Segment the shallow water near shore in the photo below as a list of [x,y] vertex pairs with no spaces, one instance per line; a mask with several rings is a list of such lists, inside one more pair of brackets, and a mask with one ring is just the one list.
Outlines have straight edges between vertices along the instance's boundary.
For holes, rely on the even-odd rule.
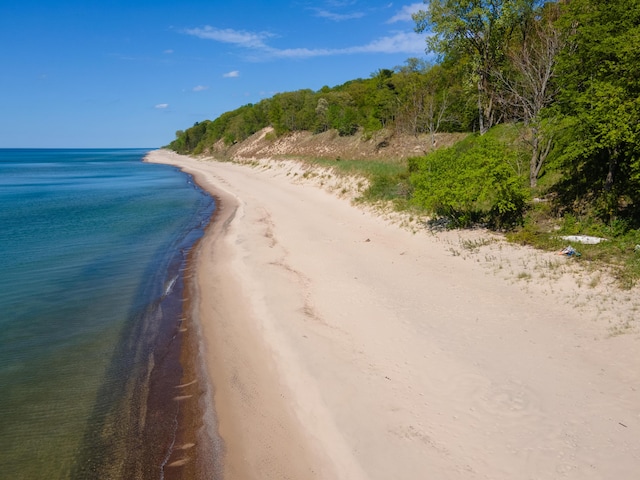
[[146,150],[0,150],[0,373],[0,462],[3,478],[21,479],[92,478],[163,478],[162,463],[168,453],[176,428],[175,403],[161,397],[163,383],[180,378],[176,329],[182,306],[182,272],[190,246],[199,238],[214,209],[213,199],[193,184],[190,178],[170,166],[142,163]]

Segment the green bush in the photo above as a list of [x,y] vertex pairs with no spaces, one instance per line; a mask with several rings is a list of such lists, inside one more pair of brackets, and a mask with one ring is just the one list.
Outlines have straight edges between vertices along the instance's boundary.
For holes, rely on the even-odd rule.
[[515,172],[511,165],[517,164],[518,152],[489,137],[484,136],[476,139],[471,146],[466,142],[463,149],[454,147],[436,151],[424,157],[413,158],[409,160],[410,181],[413,187],[413,195],[412,202],[439,217],[446,217],[452,220],[455,225],[464,227],[476,224],[486,224],[494,228],[509,228],[522,223],[528,194],[525,185],[525,180]]
[[350,136],[355,134],[358,129],[358,113],[353,107],[342,107],[335,105],[329,107],[328,115],[331,128],[336,129],[340,136]]
[[237,142],[234,134],[232,133],[225,133],[223,139],[225,146],[230,146]]

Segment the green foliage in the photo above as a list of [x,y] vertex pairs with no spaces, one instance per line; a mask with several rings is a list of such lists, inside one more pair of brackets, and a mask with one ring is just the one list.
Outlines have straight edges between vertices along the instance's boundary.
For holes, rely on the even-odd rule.
[[613,274],[624,288],[631,288],[640,278],[640,251],[636,250],[636,245],[640,245],[640,231],[629,228],[628,224],[623,221],[616,221],[610,224],[603,223],[592,217],[578,218],[571,216],[565,216],[561,229],[558,233],[562,235],[580,234],[600,237],[606,240],[596,245],[580,245],[579,248],[582,256],[582,260],[601,265],[607,265],[613,268]]
[[568,3],[560,23],[568,35],[569,45],[560,55],[559,64],[561,71],[561,93],[559,105],[563,118],[558,161],[565,173],[565,179],[556,186],[560,200],[566,206],[584,206],[585,200],[594,207],[589,209],[606,223],[618,217],[637,219],[640,206],[640,82],[637,70],[640,60],[640,4],[633,0],[622,0],[614,2],[602,2],[595,0],[575,0]]
[[561,237],[567,235],[590,235],[607,239],[595,245],[576,244],[572,245],[581,253],[580,261],[589,263],[596,268],[606,268],[613,274],[622,288],[629,288],[635,285],[640,279],[640,250],[635,247],[640,244],[640,230],[632,229],[628,223],[623,221],[617,221],[610,224],[606,224],[591,216],[580,217],[570,214],[565,215],[554,228],[550,228],[544,217],[537,217],[535,207],[528,212],[523,226],[506,234],[509,241],[531,246],[549,251],[559,251],[568,244]]
[[[379,129],[406,134],[432,133],[465,131],[484,133],[482,140],[472,135],[452,148],[409,161],[409,168],[369,161],[330,161],[336,170],[366,174],[370,186],[362,197],[367,200],[394,200],[429,209],[433,214],[448,216],[464,227],[477,222],[500,228],[523,224],[511,235],[519,241],[550,247],[555,243],[552,224],[566,233],[585,233],[612,238],[608,245],[616,245],[617,239],[631,239],[640,226],[640,74],[640,3],[634,0],[607,2],[595,0],[548,1],[536,0],[425,0],[425,10],[415,15],[417,31],[433,31],[427,43],[440,57],[436,65],[413,57],[400,67],[379,69],[365,79],[355,79],[334,87],[281,93],[179,131],[169,147],[180,153],[205,153],[217,142],[229,145],[240,142],[266,126],[274,127],[269,139],[304,129],[318,133],[332,129],[342,136],[361,134],[368,139]],[[527,204],[527,199],[535,195],[546,201]],[[610,251],[627,252],[629,245],[618,248]],[[640,264],[640,252],[630,263]],[[592,255],[590,246],[582,258]]]
[[363,195],[363,199],[370,201],[390,201],[405,200],[409,199],[412,191],[412,187],[408,177],[408,173],[404,171],[399,173],[379,173],[372,176],[370,182],[369,186]]
[[184,131],[179,130],[176,134],[177,137],[168,147],[179,153],[191,153],[198,145],[205,134],[209,123],[209,121],[205,121],[201,123],[196,122],[194,126]]
[[[180,153],[204,153],[220,140],[227,146],[244,140],[264,127],[271,126],[277,136],[304,130],[319,133],[332,129],[336,130],[340,136],[350,136],[359,131],[369,134],[383,128],[414,134],[439,131],[459,131],[466,120],[462,119],[466,106],[466,98],[457,85],[459,72],[439,65],[430,65],[417,59],[409,59],[406,66],[378,70],[368,79],[356,79],[332,88],[324,86],[320,91],[302,90],[280,93],[255,104],[249,104],[221,115],[213,121],[202,122],[203,127],[194,127],[176,132],[177,138],[168,146]],[[433,121],[435,113],[440,114],[437,125]],[[440,110],[435,111],[428,108],[435,106]]]
[[523,223],[520,227],[506,233],[508,241],[522,245],[530,246],[551,251],[560,251],[567,243],[541,229],[539,225],[527,218],[525,218]]
[[332,168],[336,173],[346,175],[357,175],[371,179],[378,177],[385,177],[400,176],[406,173],[406,165],[403,163],[381,160],[362,160],[338,159],[332,160],[324,158],[302,158],[301,160],[316,166]]
[[479,223],[485,223],[497,228],[509,228],[521,223],[527,200],[527,192],[523,185],[523,178],[515,173],[508,163],[517,163],[518,152],[508,148],[490,137],[476,137],[471,144],[466,142],[459,146],[436,151],[429,155],[409,160],[409,169],[414,203],[439,217],[447,217],[460,226],[468,226]]
[[440,59],[464,59],[467,73],[467,81],[477,87],[478,128],[481,134],[486,133],[497,121],[499,114],[496,109],[499,104],[499,92],[493,76],[504,67],[507,46],[513,37],[526,30],[527,24],[533,18],[535,10],[545,3],[539,0],[428,0],[426,9],[414,13],[413,18],[416,23],[416,31],[432,33],[426,39],[429,50],[439,55]]
[[337,130],[340,136],[351,136],[358,130],[357,113],[353,107],[345,106],[333,105],[329,107],[328,115],[330,127]]

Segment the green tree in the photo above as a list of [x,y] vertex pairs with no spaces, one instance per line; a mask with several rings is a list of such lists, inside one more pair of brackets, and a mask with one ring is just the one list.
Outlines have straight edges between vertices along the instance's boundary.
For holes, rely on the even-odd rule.
[[231,121],[235,115],[235,110],[230,112],[226,112],[221,115],[210,123],[209,123],[203,142],[207,145],[212,145],[224,137],[227,129]]
[[532,13],[539,4],[544,3],[539,0],[423,0],[428,5],[427,9],[413,14],[417,33],[430,32],[427,41],[428,49],[442,57],[453,56],[465,61],[469,67],[469,80],[476,86],[479,130],[482,135],[497,122],[496,101],[496,90],[492,80],[493,72],[501,68],[504,61],[505,46],[515,31],[531,18]]
[[315,109],[317,106],[317,96],[310,90],[299,90],[297,91],[280,93],[273,96],[268,103],[268,117],[274,129],[278,135],[288,132],[303,130],[312,130],[315,122]]
[[368,98],[368,102],[372,107],[372,116],[377,119],[382,127],[388,126],[394,122],[398,107],[397,93],[394,81],[393,71],[388,69],[380,69],[372,75],[370,86],[374,87],[369,90],[370,94]]
[[560,73],[559,84],[561,88],[559,105],[563,112],[566,129],[561,157],[568,176],[563,185],[566,194],[577,196],[590,195],[596,199],[600,215],[606,220],[611,220],[624,210],[637,213],[640,207],[640,77],[637,72],[640,61],[640,3],[635,0],[600,1],[596,0],[573,0],[565,5],[566,10],[560,21],[568,37],[568,47],[564,49],[559,59]]
[[441,127],[447,119],[452,96],[450,94],[452,78],[441,65],[425,65],[419,70],[412,68],[402,68],[394,79],[397,93],[398,109],[396,116],[396,130],[405,133],[415,134],[428,132],[431,137],[431,146],[435,147],[435,134],[440,131]]
[[329,128],[328,111],[329,107],[329,103],[326,98],[322,97],[318,99],[315,111],[316,116],[314,131],[316,133],[326,132]]
[[558,19],[560,10],[557,4],[549,4],[541,9],[537,18],[523,26],[522,34],[506,49],[507,68],[495,72],[494,77],[497,82],[499,100],[511,113],[512,118],[523,121],[526,132],[525,136],[531,148],[531,156],[529,164],[529,178],[531,188],[535,187],[542,168],[552,148],[556,121],[554,109],[548,109],[553,103],[557,94],[558,85],[555,81],[557,74],[557,58],[564,45],[563,35],[555,23]]

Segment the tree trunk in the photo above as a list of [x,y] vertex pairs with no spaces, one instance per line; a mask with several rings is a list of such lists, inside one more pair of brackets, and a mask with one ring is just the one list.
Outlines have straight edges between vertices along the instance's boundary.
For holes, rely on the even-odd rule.
[[530,166],[530,187],[535,188],[537,185],[537,179],[540,173],[542,166],[551,150],[553,142],[553,137],[547,138],[546,139],[538,128],[534,127],[532,130],[532,139],[531,143],[532,147],[532,154]]
[[534,189],[537,185],[537,175],[539,170],[537,171],[537,167],[539,163],[538,155],[539,151],[539,140],[536,133],[534,128],[532,132],[532,154],[530,166],[530,187]]
[[604,188],[606,192],[610,192],[612,190],[615,178],[615,171],[617,164],[617,149],[614,149],[613,152],[609,151],[608,173],[605,182]]
[[484,121],[484,113],[482,103],[482,94],[483,90],[482,85],[482,81],[478,79],[478,109],[479,131],[481,136],[486,133]]

